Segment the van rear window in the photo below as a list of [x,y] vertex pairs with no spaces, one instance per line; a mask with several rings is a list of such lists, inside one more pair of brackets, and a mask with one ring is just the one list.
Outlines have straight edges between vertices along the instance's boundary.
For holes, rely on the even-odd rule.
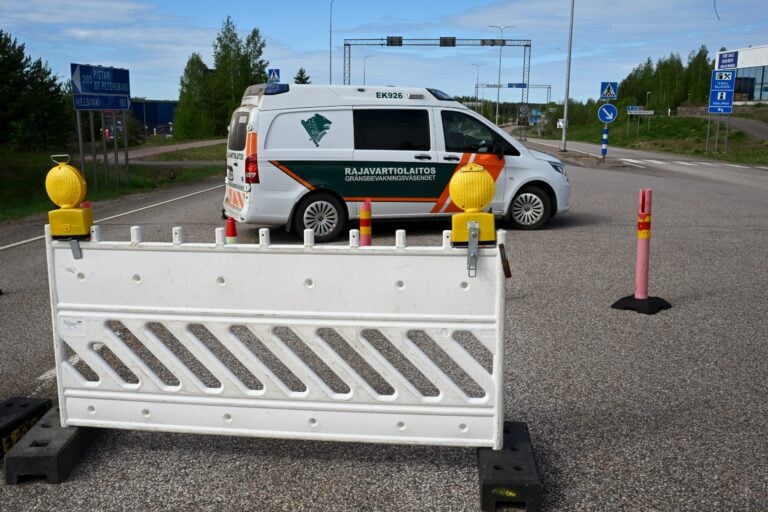
[[430,136],[429,119],[427,110],[407,109],[356,109],[353,113],[355,150],[411,150],[415,151],[430,150],[431,146]]
[[241,151],[245,149],[246,141],[247,128],[249,116],[249,112],[239,112],[234,114],[231,123],[228,144],[228,149],[236,151]]

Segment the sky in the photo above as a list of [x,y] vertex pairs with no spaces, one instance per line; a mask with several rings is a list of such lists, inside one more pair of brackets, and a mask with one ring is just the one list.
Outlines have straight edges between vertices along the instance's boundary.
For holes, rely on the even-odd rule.
[[[552,101],[563,101],[565,90],[571,0],[501,1],[465,0],[333,0],[331,29],[331,0],[256,0],[244,1],[145,0],[0,0],[0,28],[24,45],[28,56],[42,59],[61,80],[70,79],[70,62],[129,69],[131,96],[160,100],[178,100],[179,81],[191,53],[199,53],[208,66],[213,68],[212,45],[226,17],[230,15],[243,39],[256,27],[266,42],[264,57],[272,68],[280,69],[282,82],[290,82],[302,66],[315,84],[328,84],[330,66],[334,85],[343,83],[343,47],[345,39],[378,39],[393,35],[409,39],[436,39],[444,35],[470,39],[500,38],[500,31],[488,25],[506,26],[504,39],[531,39],[531,63],[529,84],[550,86]],[[734,49],[768,44],[768,0],[575,0],[570,97],[579,100],[599,97],[600,82],[621,80],[650,57],[653,61],[677,52],[685,62],[689,53],[706,44],[712,58],[720,48]],[[435,87],[455,96],[474,96],[475,84],[496,84],[499,72],[499,47],[406,47],[352,46],[350,64],[351,84],[365,84]],[[523,82],[523,48],[505,47],[502,52],[501,84]],[[547,87],[529,88],[529,102],[538,103],[546,101]],[[521,101],[521,89],[502,89],[501,101]],[[495,99],[496,89],[480,87],[480,97]]]

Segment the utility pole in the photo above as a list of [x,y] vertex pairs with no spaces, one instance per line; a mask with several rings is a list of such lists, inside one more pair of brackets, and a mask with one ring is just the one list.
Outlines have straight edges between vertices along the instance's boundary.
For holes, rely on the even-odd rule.
[[570,11],[570,25],[569,34],[568,51],[566,71],[565,92],[564,111],[563,128],[561,145],[560,150],[564,152],[567,151],[566,146],[566,142],[568,123],[569,84],[570,80],[570,73],[572,49],[573,30],[574,8],[575,0],[571,0]]
[[500,31],[500,38],[499,61],[497,87],[496,113],[495,114],[495,122],[498,126],[499,120],[499,103],[500,99],[501,79],[501,73],[502,51],[504,44],[503,34],[504,30],[510,28],[514,28],[514,26],[504,26],[504,27],[493,25],[489,25],[489,27],[499,29]]

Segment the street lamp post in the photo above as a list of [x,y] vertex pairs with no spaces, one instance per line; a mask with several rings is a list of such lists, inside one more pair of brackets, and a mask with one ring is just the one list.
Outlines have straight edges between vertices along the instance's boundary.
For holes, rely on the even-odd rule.
[[[476,104],[478,103],[478,99],[479,77],[479,68],[482,66],[479,64],[470,64],[475,67],[476,67],[476,74],[475,91],[474,100]],[[477,111],[480,112],[479,108]]]
[[647,91],[646,96],[646,109],[650,108],[649,107],[649,100],[651,92],[652,91]]
[[330,0],[330,4],[329,9],[330,9],[329,18],[329,84],[332,84],[332,22],[333,4],[334,0]]
[[568,123],[569,84],[570,80],[570,73],[572,49],[573,30],[574,10],[574,6],[575,0],[571,0],[570,11],[570,23],[567,60],[566,71],[565,92],[564,109],[563,128],[561,145],[560,150],[564,152],[567,151],[566,146],[566,142]]
[[368,58],[373,57],[373,55],[365,55],[363,59],[363,85],[367,84],[366,83],[366,63]]
[[497,85],[497,96],[495,118],[495,122],[498,126],[499,118],[499,103],[500,99],[501,77],[501,73],[502,51],[504,44],[503,34],[504,30],[509,28],[513,28],[515,26],[504,26],[504,27],[493,25],[489,25],[489,27],[499,29],[500,31],[500,40],[499,59],[498,76]]

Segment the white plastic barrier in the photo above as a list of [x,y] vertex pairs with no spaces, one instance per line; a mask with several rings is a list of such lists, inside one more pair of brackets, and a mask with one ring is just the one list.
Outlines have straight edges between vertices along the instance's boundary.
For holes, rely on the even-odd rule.
[[69,242],[52,240],[47,230],[47,251],[60,410],[63,425],[321,440],[492,447],[500,450],[503,415],[503,340],[504,282],[498,248],[480,248],[476,278],[467,277],[467,249],[451,248],[449,231],[444,232],[442,247],[405,247],[405,232],[398,231],[395,247],[359,247],[357,231],[351,231],[349,246],[314,245],[311,232],[306,232],[304,245],[270,245],[268,229],[260,230],[260,244],[224,245],[224,229],[217,229],[214,244],[184,243],[182,228],[173,228],[173,243],[142,242],[140,228],[132,227],[130,242],[101,241],[99,227],[94,225],[91,240],[73,248]]

